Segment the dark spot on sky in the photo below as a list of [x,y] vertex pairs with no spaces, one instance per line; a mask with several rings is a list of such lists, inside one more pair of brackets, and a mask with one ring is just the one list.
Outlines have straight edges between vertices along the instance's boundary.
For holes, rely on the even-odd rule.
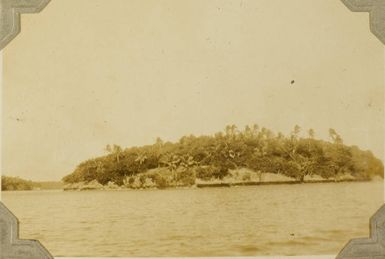
[[291,80],[290,84],[291,83],[292,86],[295,82],[295,80]]

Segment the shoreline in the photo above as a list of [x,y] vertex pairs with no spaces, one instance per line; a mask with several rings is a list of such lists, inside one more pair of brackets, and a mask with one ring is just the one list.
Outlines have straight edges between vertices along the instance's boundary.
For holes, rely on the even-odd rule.
[[323,180],[317,180],[295,181],[274,181],[258,182],[254,181],[242,182],[235,182],[231,183],[225,182],[220,183],[216,182],[212,183],[197,183],[193,185],[189,186],[171,186],[163,188],[153,187],[144,187],[136,188],[122,187],[112,188],[108,186],[96,187],[85,186],[76,188],[72,187],[64,188],[60,190],[72,192],[73,191],[117,191],[140,190],[154,190],[177,189],[193,189],[216,188],[225,188],[245,186],[255,186],[278,185],[312,184],[323,183],[345,183],[349,182],[353,183],[366,182],[381,182],[371,179],[343,179],[339,180],[329,179]]
[[187,189],[194,189],[217,188],[229,188],[234,187],[257,186],[280,185],[293,185],[306,184],[329,183],[347,183],[378,182],[382,182],[385,180],[362,179],[358,180],[352,179],[333,180],[327,179],[325,180],[309,180],[301,182],[302,181],[281,181],[259,182],[243,182],[225,183],[227,182],[219,183],[198,183],[194,185],[190,186],[173,186],[162,188],[155,187],[139,188],[120,187],[116,188],[111,188],[107,186],[96,188],[87,187],[73,188],[51,189],[43,189],[21,190],[1,190],[1,192],[19,192],[50,191],[63,191],[67,192],[90,191],[135,191],[142,190],[140,191],[150,190],[154,190]]
[[360,180],[352,179],[332,180],[326,179],[324,180],[318,180],[296,181],[281,181],[261,182],[257,182],[253,181],[249,182],[245,182],[225,183],[202,183],[196,184],[197,188],[205,188],[222,187],[243,186],[249,186],[270,185],[282,185],[289,184],[287,185],[300,184],[304,184],[325,183],[331,183],[352,182],[369,182],[373,180]]

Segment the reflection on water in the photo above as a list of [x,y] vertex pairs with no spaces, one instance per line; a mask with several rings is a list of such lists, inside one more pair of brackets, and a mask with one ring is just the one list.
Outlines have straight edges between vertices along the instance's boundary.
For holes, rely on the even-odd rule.
[[59,191],[3,192],[2,200],[21,221],[21,238],[39,239],[54,256],[224,256],[326,254],[336,254],[350,238],[369,236],[368,225],[369,218],[383,203],[383,182],[372,183],[334,183],[291,185],[261,186],[204,189],[170,190],[67,192]]

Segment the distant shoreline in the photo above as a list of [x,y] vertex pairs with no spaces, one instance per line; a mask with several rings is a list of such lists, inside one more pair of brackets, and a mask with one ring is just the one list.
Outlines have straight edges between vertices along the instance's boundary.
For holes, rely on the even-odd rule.
[[19,191],[40,190],[59,190],[64,188],[64,183],[60,181],[34,181],[23,179],[19,177],[14,177],[2,175],[1,178],[1,190],[4,191]]

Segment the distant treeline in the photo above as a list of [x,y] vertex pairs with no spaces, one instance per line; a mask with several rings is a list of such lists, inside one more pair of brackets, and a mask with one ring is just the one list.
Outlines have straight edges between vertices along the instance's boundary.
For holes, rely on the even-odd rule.
[[44,182],[35,182],[17,177],[2,176],[1,179],[1,189],[2,191],[23,190],[27,190],[42,189],[46,190],[53,189],[62,189],[63,187],[63,183],[61,182],[48,181]]
[[[253,171],[280,174],[302,181],[306,175],[318,175],[326,179],[335,178],[343,174],[349,174],[358,180],[366,180],[378,176],[383,177],[383,163],[370,152],[361,150],[356,146],[348,146],[344,144],[340,135],[333,129],[329,130],[330,141],[316,139],[314,129],[309,129],[302,135],[300,126],[295,126],[292,132],[287,136],[281,133],[276,134],[267,128],[259,128],[258,125],[247,126],[242,130],[238,130],[234,124],[226,127],[224,132],[219,132],[211,136],[184,136],[177,143],[165,142],[158,138],[154,144],[140,147],[133,147],[124,149],[117,145],[107,146],[106,150],[110,154],[85,161],[78,165],[75,171],[62,179],[66,183],[90,182],[95,180],[101,184],[105,185],[111,182],[121,186],[134,179],[137,174],[143,178],[142,174],[153,168],[166,168],[170,172],[178,172],[174,177],[185,178],[190,182],[197,178],[206,180],[215,179],[222,179],[228,175],[230,169],[248,168]],[[162,175],[151,176],[157,181],[162,181]]]
[[18,177],[12,177],[2,176],[1,179],[1,187],[2,191],[15,190],[32,190],[33,188],[33,182],[31,181],[22,179]]

